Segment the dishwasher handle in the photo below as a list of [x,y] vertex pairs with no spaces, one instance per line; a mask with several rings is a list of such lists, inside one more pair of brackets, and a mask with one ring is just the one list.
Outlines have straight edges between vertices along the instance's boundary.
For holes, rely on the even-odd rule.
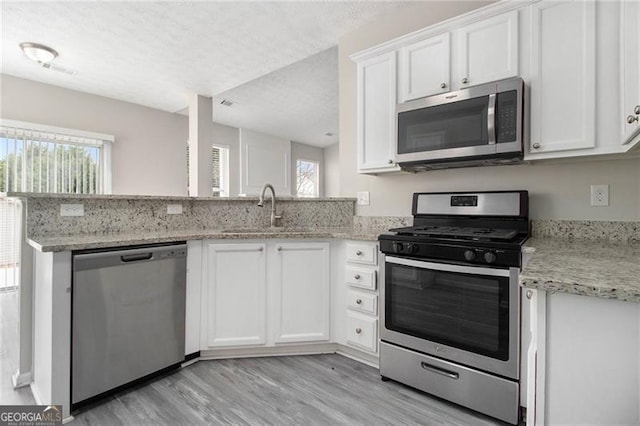
[[122,262],[132,262],[146,260],[152,259],[153,255],[152,251],[147,253],[124,255],[120,257],[120,258]]

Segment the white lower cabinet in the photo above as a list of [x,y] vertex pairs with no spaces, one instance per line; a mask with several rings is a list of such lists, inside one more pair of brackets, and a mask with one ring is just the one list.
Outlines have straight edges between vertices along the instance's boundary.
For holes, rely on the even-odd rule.
[[348,343],[362,348],[372,352],[377,352],[377,318],[373,316],[364,315],[354,312],[349,311],[347,314],[347,341]]
[[330,336],[330,271],[329,242],[314,242],[294,243],[281,241],[229,243],[216,241],[205,241],[203,249],[201,323],[201,350],[248,346],[272,346],[281,343],[328,341]]
[[329,340],[330,314],[329,306],[330,300],[330,268],[329,243],[283,243],[276,245],[276,251],[273,289],[275,297],[274,309],[275,342],[277,343],[292,342],[325,341]]
[[204,295],[202,309],[203,348],[227,346],[259,345],[266,343],[266,244],[245,243],[229,244],[220,244],[210,243],[205,245],[205,253],[203,265],[203,291]]
[[345,324],[344,339],[346,344],[369,354],[378,354],[378,293],[377,289],[378,259],[378,243],[364,242],[347,242],[345,246],[346,250],[346,256],[344,269],[345,273],[341,285],[344,293],[345,303],[344,326]]
[[563,293],[550,293],[540,290],[526,289],[526,297],[522,301],[528,305],[530,342],[527,351],[521,356],[528,359],[526,388],[527,392],[527,424],[535,425],[556,424],[614,424],[635,425],[640,424],[640,305],[636,303]]

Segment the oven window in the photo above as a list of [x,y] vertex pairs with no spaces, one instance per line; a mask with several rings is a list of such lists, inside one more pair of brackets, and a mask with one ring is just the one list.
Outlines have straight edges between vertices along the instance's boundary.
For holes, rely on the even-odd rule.
[[385,325],[387,329],[502,360],[508,360],[509,318],[509,278],[446,272],[395,264],[387,262],[385,269]]
[[487,118],[489,97],[485,96],[462,101],[404,112],[398,114],[398,153],[402,154],[483,145],[488,145],[488,139]]

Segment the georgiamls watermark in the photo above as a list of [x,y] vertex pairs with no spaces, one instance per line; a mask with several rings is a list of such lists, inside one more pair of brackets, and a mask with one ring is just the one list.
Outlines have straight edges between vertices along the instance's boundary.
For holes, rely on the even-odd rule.
[[0,406],[0,426],[57,426],[62,425],[62,405],[49,405],[51,406],[39,405],[7,406]]

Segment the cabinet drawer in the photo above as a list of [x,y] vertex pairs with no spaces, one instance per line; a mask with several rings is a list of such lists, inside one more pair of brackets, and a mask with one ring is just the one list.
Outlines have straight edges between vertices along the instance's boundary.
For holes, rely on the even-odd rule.
[[365,264],[372,265],[377,265],[377,245],[372,245],[353,243],[349,243],[346,245],[347,249],[347,261],[349,262]]
[[371,294],[359,291],[349,290],[347,297],[347,307],[354,310],[373,315],[377,315],[377,297],[375,294]]
[[347,312],[347,342],[356,346],[363,348],[372,352],[377,352],[377,319],[351,312]]
[[348,285],[364,288],[371,290],[376,290],[376,271],[373,269],[360,268],[351,266],[347,266],[345,270],[345,280]]

